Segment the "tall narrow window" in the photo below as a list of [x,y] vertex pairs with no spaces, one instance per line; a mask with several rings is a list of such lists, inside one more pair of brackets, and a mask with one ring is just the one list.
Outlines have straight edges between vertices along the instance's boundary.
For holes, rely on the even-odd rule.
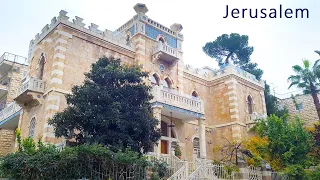
[[172,84],[169,78],[167,78],[164,80],[163,87],[168,88],[172,89],[170,88],[172,88]]
[[39,65],[38,75],[38,79],[42,80],[43,78],[43,73],[44,69],[45,59],[44,54],[42,53],[40,58]]
[[253,113],[253,101],[251,96],[249,95],[247,98],[248,109],[248,113],[251,114]]
[[29,137],[32,138],[34,137],[35,126],[36,124],[36,119],[33,117],[30,122],[29,131]]

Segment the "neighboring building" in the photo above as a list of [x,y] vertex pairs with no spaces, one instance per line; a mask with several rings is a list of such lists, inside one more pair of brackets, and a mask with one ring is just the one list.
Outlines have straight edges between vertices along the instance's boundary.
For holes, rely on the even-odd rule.
[[[179,24],[174,24],[169,28],[151,19],[146,15],[147,7],[142,4],[137,4],[134,8],[137,14],[122,26],[114,31],[102,31],[98,29],[98,25],[92,24],[86,28],[82,18],[77,17],[70,22],[66,11],[60,11],[59,16],[52,19],[50,25],[46,25],[30,44],[29,49],[29,62],[28,77],[19,89],[15,100],[23,109],[23,114],[21,118],[19,127],[21,128],[23,138],[30,136],[35,138],[42,137],[43,141],[63,145],[63,140],[54,138],[53,128],[46,122],[57,112],[63,111],[67,107],[65,95],[71,92],[72,86],[82,84],[84,77],[84,73],[90,70],[91,64],[103,56],[113,56],[128,64],[141,64],[144,70],[150,72],[149,84],[154,86],[152,92],[155,97],[152,101],[154,116],[160,120],[162,136],[158,147],[155,147],[154,153],[158,155],[163,154],[169,154],[177,142],[181,148],[183,158],[192,161],[194,157],[198,157],[212,159],[214,146],[224,143],[228,140],[240,140],[248,136],[247,132],[255,117],[266,116],[266,110],[264,94],[264,82],[256,80],[254,76],[232,65],[225,66],[218,70],[211,69],[207,67],[199,69],[184,64],[182,46],[183,36],[180,32],[183,27]],[[175,126],[171,128],[171,124]]]
[[4,53],[0,58],[0,156],[2,156],[13,151],[15,135],[14,131],[18,126],[19,119],[21,111],[21,107],[14,102],[14,98],[16,97],[16,91],[20,84],[23,78],[24,73],[26,76],[27,68],[27,58],[19,56],[9,53]]
[[[297,105],[297,107],[295,104],[292,98],[291,97],[289,98],[281,99],[280,102],[280,106],[282,107],[286,107],[288,110],[289,114],[291,117],[298,116],[302,119],[306,126],[311,126],[316,122],[319,120],[317,113],[312,96],[310,95],[312,94],[308,94],[306,95],[296,95],[295,98]],[[319,94],[318,97],[320,98]]]

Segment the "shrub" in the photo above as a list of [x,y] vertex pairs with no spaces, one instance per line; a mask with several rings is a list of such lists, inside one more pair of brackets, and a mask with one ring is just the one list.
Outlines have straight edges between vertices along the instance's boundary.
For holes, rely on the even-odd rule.
[[[139,153],[128,150],[124,152],[114,152],[101,145],[93,144],[95,145],[89,145],[85,144],[80,146],[72,147],[68,147],[61,151],[59,151],[52,145],[45,145],[38,142],[37,146],[31,139],[24,139],[20,150],[15,153],[9,154],[3,158],[3,161],[0,165],[0,172],[2,172],[4,177],[15,179],[49,180],[52,179],[77,179],[85,177],[88,178],[98,176],[95,173],[110,171],[112,168],[126,170],[135,173],[136,180],[145,175],[145,168],[148,164],[145,158],[140,157]],[[114,173],[110,178],[113,178],[120,175]]]

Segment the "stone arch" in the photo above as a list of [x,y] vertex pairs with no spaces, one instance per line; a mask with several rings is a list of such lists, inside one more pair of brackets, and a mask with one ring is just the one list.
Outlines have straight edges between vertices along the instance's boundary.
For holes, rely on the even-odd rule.
[[167,42],[165,37],[161,34],[159,34],[156,39],[157,39],[157,41],[162,43],[165,44],[167,43],[165,42]]
[[[166,85],[167,84],[168,87],[167,88],[173,89],[172,88],[174,87],[174,83],[170,76],[166,75],[168,76],[164,76],[162,83],[163,82],[162,86],[163,84],[163,87],[166,87]],[[166,84],[165,84],[163,83],[167,83]]]
[[198,92],[195,90],[194,90],[191,92],[191,96],[194,97],[199,98],[200,97]]
[[161,81],[160,77],[157,73],[153,73],[150,77],[151,83],[152,85],[156,85],[159,86]]

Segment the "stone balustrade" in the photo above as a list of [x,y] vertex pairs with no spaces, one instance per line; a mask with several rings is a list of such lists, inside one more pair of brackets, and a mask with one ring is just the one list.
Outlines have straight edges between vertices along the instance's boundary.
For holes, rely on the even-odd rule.
[[256,123],[254,122],[260,119],[264,119],[268,116],[266,115],[260,114],[256,112],[253,112],[253,113],[247,116],[246,119],[246,124],[249,124]]
[[152,94],[155,98],[151,101],[154,102],[158,102],[166,104],[180,108],[199,113],[204,114],[203,102],[201,99],[185,94],[180,93],[172,89],[169,89],[158,86],[154,86],[152,89]]
[[28,90],[31,91],[35,92],[44,93],[45,88],[44,81],[36,79],[31,77],[32,78],[27,79],[17,90],[17,97]]
[[0,125],[2,121],[11,116],[22,109],[21,108],[19,105],[14,102],[11,103],[1,111],[0,112]]
[[154,54],[160,53],[158,52],[164,53],[178,59],[178,54],[177,49],[173,48],[172,48],[169,46],[160,42],[154,47],[153,51],[153,55]]

